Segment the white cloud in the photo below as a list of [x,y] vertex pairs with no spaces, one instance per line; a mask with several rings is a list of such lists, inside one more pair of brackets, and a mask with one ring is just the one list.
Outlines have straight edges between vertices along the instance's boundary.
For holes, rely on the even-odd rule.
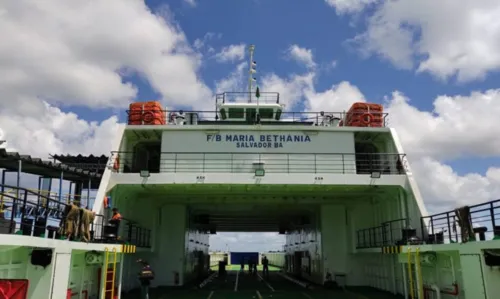
[[397,128],[406,147],[411,149],[416,154],[420,156],[429,156],[439,159],[469,156],[500,156],[500,139],[494,128],[500,113],[500,88],[483,92],[473,92],[467,96],[438,96],[434,102],[434,108],[433,112],[421,111],[411,105],[409,99],[399,92],[394,93],[388,104],[390,124]]
[[197,5],[196,1],[194,0],[184,0],[184,2],[188,4],[188,5],[192,7],[196,7]]
[[337,14],[356,13],[360,12],[368,6],[375,3],[382,1],[383,0],[325,0],[326,3],[336,9]]
[[113,117],[100,123],[88,122],[71,113],[65,113],[55,106],[84,106],[94,109],[110,107],[120,110],[137,95],[136,87],[123,81],[128,75],[134,72],[147,79],[151,86],[162,94],[164,101],[172,106],[181,104],[202,107],[211,105],[212,91],[196,76],[201,57],[190,49],[183,33],[175,23],[169,9],[164,7],[155,15],[140,1],[127,1],[111,0],[99,3],[56,1],[41,6],[27,2],[3,1],[0,8],[3,13],[0,19],[0,34],[3,38],[0,48],[0,126],[11,146],[21,151],[46,157],[47,153],[81,152],[86,153],[109,153],[112,137],[120,127],[117,118]]
[[213,40],[215,39],[219,39],[223,36],[222,35],[221,33],[208,32],[201,38],[195,39],[194,43],[193,41],[193,46],[196,50],[200,50],[204,48],[206,45],[208,48],[208,52],[211,52],[215,50],[212,47],[208,46],[207,45],[208,42]]
[[215,55],[216,60],[219,62],[232,62],[239,61],[243,60],[243,59],[245,55],[245,50],[246,48],[245,44],[237,44],[239,45],[234,44],[223,48],[220,52]]
[[338,64],[338,61],[337,60],[333,60],[327,67],[330,69],[336,68]]
[[248,62],[243,62],[238,64],[235,70],[226,77],[216,82],[216,93],[231,92],[238,92],[246,90],[248,82],[246,79],[249,79],[244,75],[248,73],[244,71],[248,68]]
[[304,65],[309,68],[313,68],[317,66],[314,60],[313,54],[311,49],[302,48],[295,44],[295,45],[290,46],[288,50],[287,51],[287,57],[288,57]]
[[111,117],[101,122],[89,122],[82,119],[73,113],[64,113],[58,108],[42,102],[37,102],[30,107],[32,111],[24,110],[16,113],[14,108],[11,114],[9,109],[0,111],[0,128],[2,128],[9,143],[12,146],[21,153],[27,153],[47,160],[49,154],[104,154],[109,155],[111,148],[111,143],[114,139],[123,129],[123,125],[119,124],[117,117]]
[[231,233],[227,232],[225,233],[219,233],[216,235],[210,237],[210,250],[215,251],[225,251],[227,249],[238,252],[246,252],[256,250],[263,251],[282,250],[285,243],[285,236],[274,233]]
[[442,212],[465,205],[471,205],[497,199],[500,192],[500,167],[490,167],[485,174],[473,173],[468,173],[464,175],[459,175],[449,166],[429,157],[424,157],[419,159],[412,159],[412,167],[426,204],[431,212]]
[[416,67],[418,72],[428,72],[440,79],[447,79],[455,75],[459,81],[468,81],[483,78],[488,72],[500,69],[500,20],[498,16],[500,12],[500,2],[495,0],[476,1],[472,0],[454,1],[412,0],[397,0],[384,2],[369,19],[367,31],[351,40],[360,46],[361,51],[366,54],[375,53],[385,58],[398,67],[408,69]]
[[196,73],[200,63],[199,58],[188,46],[184,34],[179,30],[167,8],[160,10],[161,17],[153,14],[142,1],[127,1],[113,0],[94,3],[86,2],[51,1],[42,6],[29,2],[11,0],[3,1],[0,7],[4,12],[0,20],[0,34],[3,38],[0,48],[0,89],[2,93],[1,106],[15,102],[19,106],[27,106],[41,98],[52,104],[79,105],[97,108],[122,106],[134,98],[137,92],[134,86],[124,82],[117,70],[131,70],[145,77],[153,87],[160,92],[169,104],[195,104],[211,95],[210,90],[199,79]]
[[334,85],[329,89],[321,92],[317,92],[310,90],[305,92],[305,95],[308,99],[306,108],[310,111],[319,112],[317,111],[338,112],[347,111],[354,102],[366,102],[363,95],[356,86],[351,85],[349,82],[343,81],[336,85]]

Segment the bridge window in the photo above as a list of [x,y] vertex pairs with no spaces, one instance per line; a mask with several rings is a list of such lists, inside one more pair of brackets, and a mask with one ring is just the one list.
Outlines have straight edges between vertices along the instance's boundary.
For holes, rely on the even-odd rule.
[[276,111],[275,120],[280,120],[281,114],[282,114],[282,110],[280,109],[279,109]]
[[226,110],[223,108],[221,108],[220,111],[221,119],[223,120],[227,119],[227,117]]
[[228,111],[228,118],[231,119],[243,119],[244,117],[245,112],[244,108],[229,108]]
[[246,111],[246,121],[250,123],[251,123],[255,122],[256,118],[256,109],[252,108],[247,108]]
[[260,112],[261,119],[272,119],[274,114],[274,110],[271,108],[262,108],[264,109],[259,109],[259,114]]

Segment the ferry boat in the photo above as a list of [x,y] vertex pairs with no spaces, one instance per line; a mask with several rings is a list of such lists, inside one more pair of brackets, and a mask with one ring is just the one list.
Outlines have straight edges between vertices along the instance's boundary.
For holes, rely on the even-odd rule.
[[[500,205],[498,200],[429,215],[426,209],[407,158],[394,128],[387,127],[387,115],[380,104],[356,103],[345,112],[288,112],[278,93],[261,91],[253,85],[256,65],[251,48],[248,92],[229,92],[216,95],[215,111],[165,111],[158,102],[133,103],[128,112],[128,125],[112,144],[114,150],[108,157],[55,155],[48,161],[0,149],[1,186],[0,197],[0,298],[58,299],[140,298],[137,259],[147,260],[157,275],[151,286],[149,298],[314,298],[400,298],[423,299],[431,298],[496,299],[500,293]],[[281,252],[257,253],[258,263],[264,255],[276,270],[267,275],[240,270],[241,254],[209,251],[209,236],[221,232],[247,232],[275,232],[285,236],[286,242]],[[68,236],[69,211],[76,206],[79,214],[75,221],[80,231],[91,231],[88,243],[75,230]],[[39,176],[38,190],[22,188],[19,180],[24,172]],[[94,211],[93,221],[86,226],[82,216]],[[120,221],[111,221],[113,207],[121,213]],[[16,183],[6,183],[7,173],[14,173]],[[63,180],[71,182],[68,194],[63,193]]]

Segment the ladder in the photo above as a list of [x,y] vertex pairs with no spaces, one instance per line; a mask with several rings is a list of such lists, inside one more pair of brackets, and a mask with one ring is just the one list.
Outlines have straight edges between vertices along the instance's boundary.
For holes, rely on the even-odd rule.
[[[102,273],[101,275],[104,275],[104,279],[103,290],[104,299],[115,299],[115,284],[116,272],[117,256],[118,256],[116,247],[115,246],[111,252],[105,247],[105,261]],[[110,256],[113,255],[113,259],[111,262]]]
[[[415,252],[415,256],[413,259],[414,269],[412,269],[412,254],[411,247],[408,247],[407,252],[407,266],[409,285],[409,294],[411,299],[415,299],[415,292],[418,299],[424,299],[424,295],[423,280],[421,265],[420,258],[420,248],[416,248]],[[414,279],[413,272],[415,272],[415,282]]]

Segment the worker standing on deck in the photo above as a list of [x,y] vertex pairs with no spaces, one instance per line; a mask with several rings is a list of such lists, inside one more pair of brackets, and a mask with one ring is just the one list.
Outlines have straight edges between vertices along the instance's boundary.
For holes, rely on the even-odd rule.
[[251,257],[248,257],[247,260],[247,262],[249,270],[249,274],[252,274],[253,266],[253,261]]
[[263,256],[262,260],[263,270],[263,276],[268,276],[269,274],[269,270],[268,266],[269,262],[266,256]]
[[141,271],[140,271],[138,276],[141,286],[141,299],[149,299],[149,289],[151,281],[155,278],[155,276],[154,272],[148,262],[145,261],[139,258],[136,262],[141,264]]
[[257,273],[257,268],[258,260],[254,258],[252,258],[251,271],[252,274],[256,275]]
[[80,229],[81,237],[84,242],[89,242],[91,237],[90,236],[90,226],[93,222],[95,218],[95,212],[87,209],[81,209],[83,210],[83,214],[81,215],[80,224]]
[[253,266],[253,259],[251,258],[249,258],[248,261],[249,274],[252,274],[253,272],[254,267]]
[[69,205],[67,205],[64,211],[63,217],[64,221],[61,222],[63,222],[64,234],[67,239],[68,240],[72,240],[77,236],[78,230],[78,221],[80,217],[80,210],[77,204],[72,203]]
[[111,217],[110,223],[119,222],[122,218],[122,217],[117,208],[113,208],[112,211],[113,215],[112,213],[112,219]]

